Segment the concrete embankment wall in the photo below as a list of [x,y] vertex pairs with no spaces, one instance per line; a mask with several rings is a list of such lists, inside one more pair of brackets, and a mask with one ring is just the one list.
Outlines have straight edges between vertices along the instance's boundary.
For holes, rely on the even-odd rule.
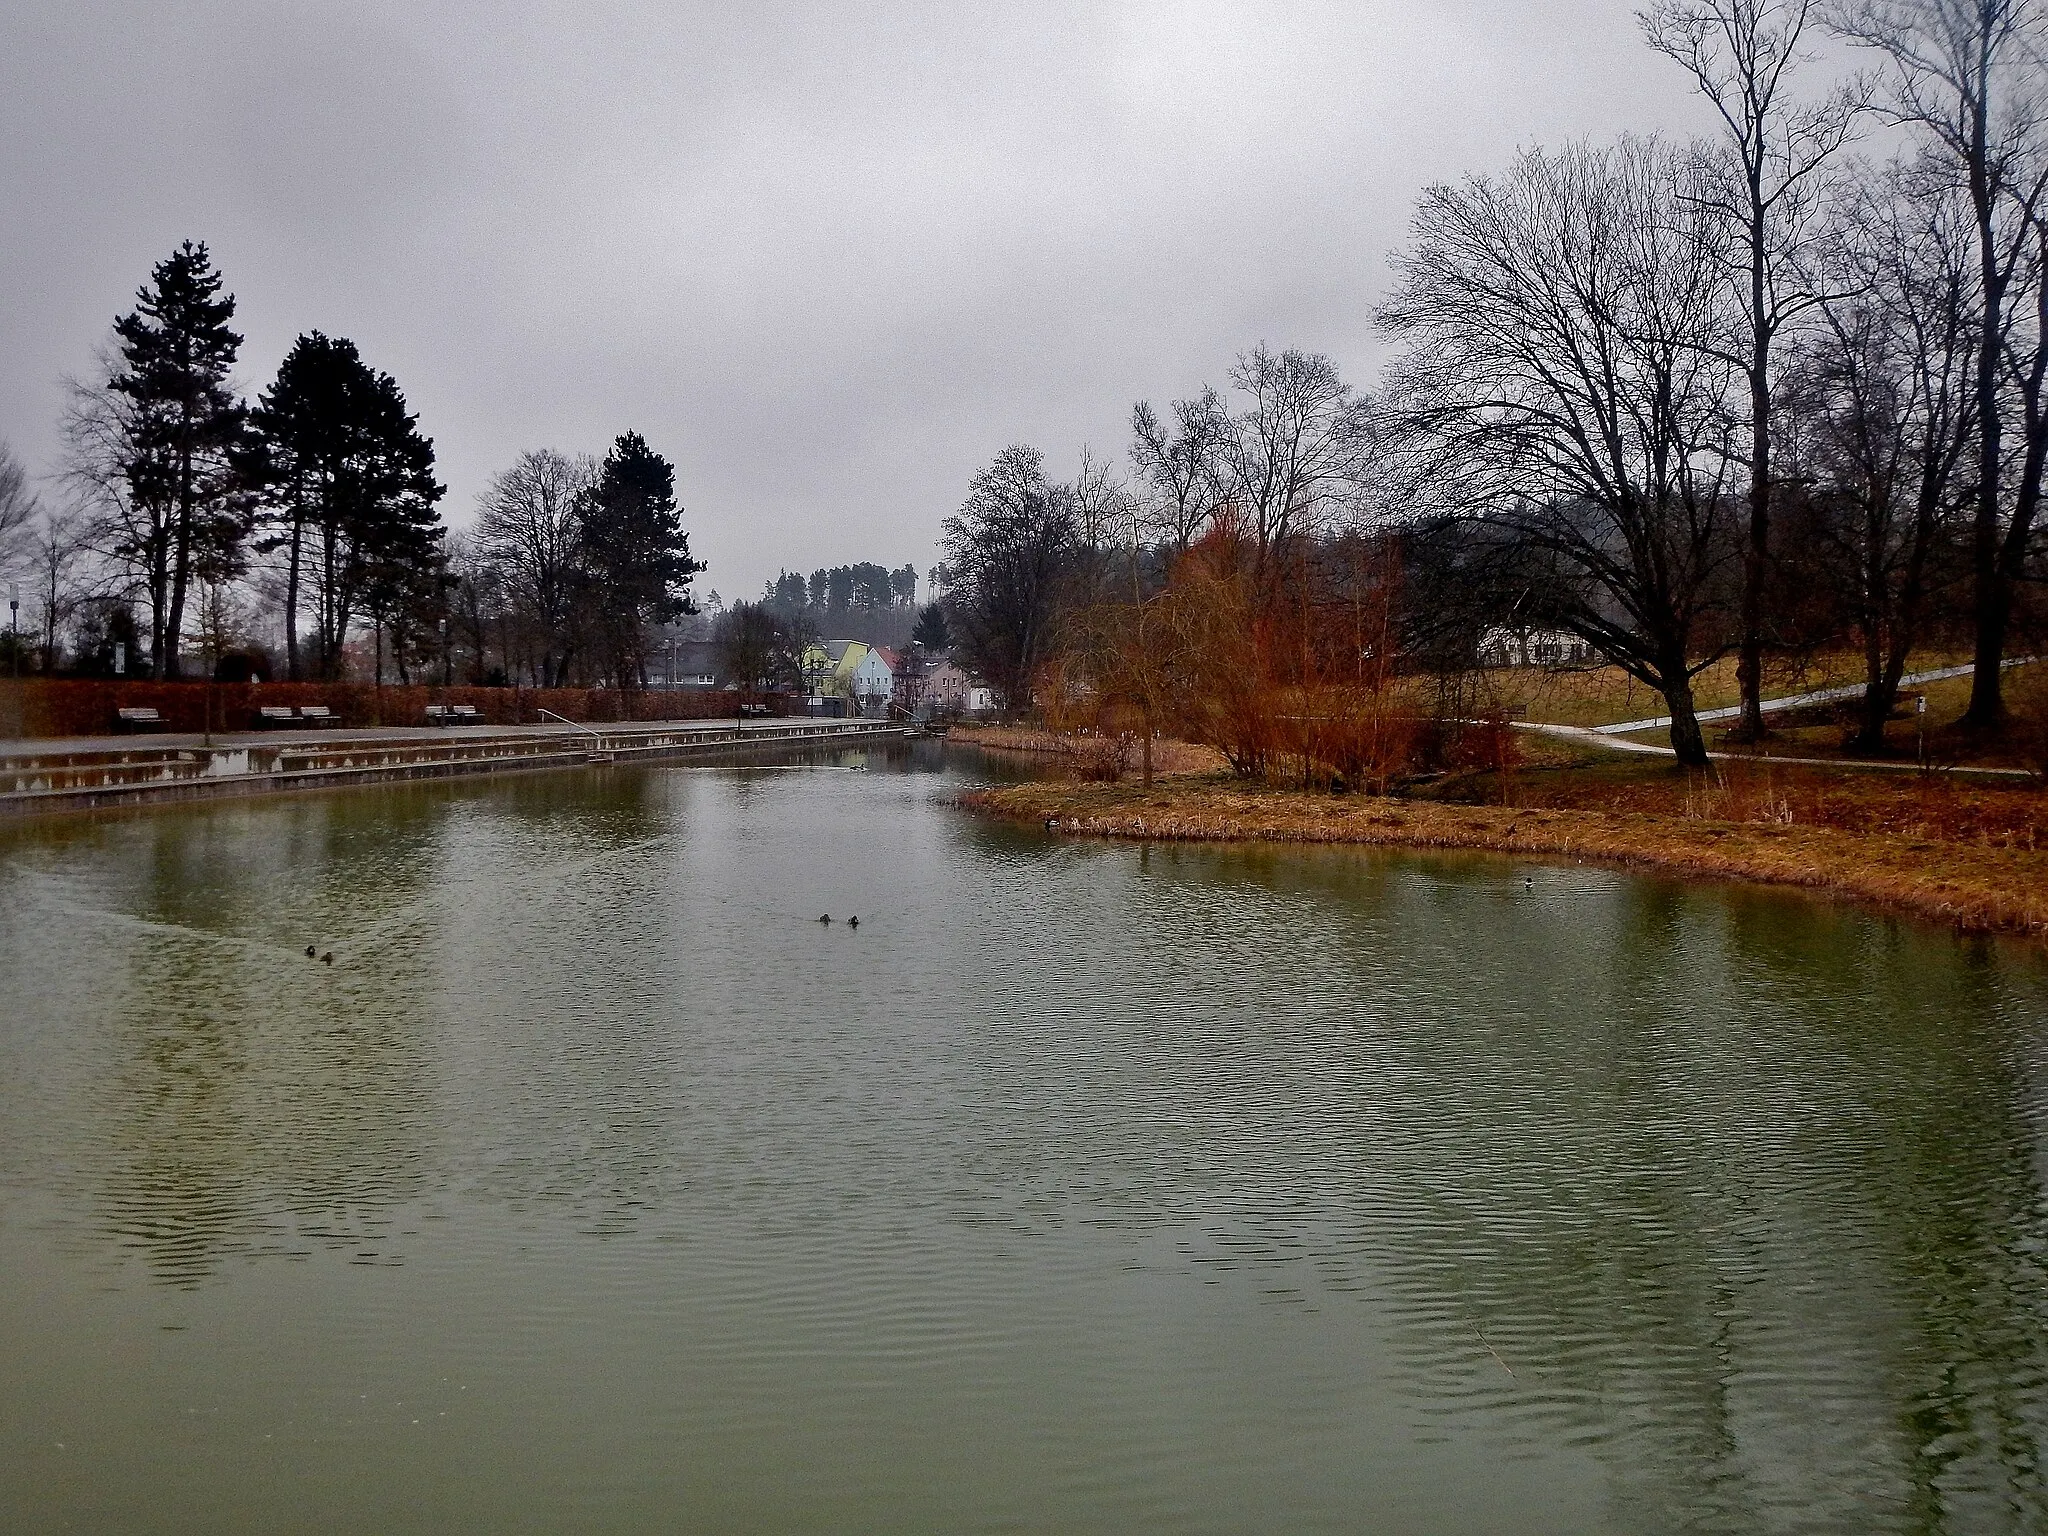
[[0,757],[0,816],[83,810],[179,800],[687,756],[718,756],[853,745],[905,737],[905,727],[882,722],[792,720],[752,726],[624,726],[586,731],[516,731],[394,737],[347,737],[277,742],[245,741],[208,746],[135,744],[40,752],[19,748]]
[[[377,685],[362,683],[221,683],[31,677],[26,679],[0,678],[0,740],[68,738],[103,734],[115,729],[120,708],[156,708],[169,730],[188,733],[247,731],[258,726],[257,710],[263,706],[323,706],[343,728],[414,727],[426,725],[428,704],[468,705],[483,723],[505,726],[542,724],[542,711],[577,722],[612,723],[732,719],[739,696],[722,690],[535,689]],[[757,701],[773,715],[785,716],[802,703],[782,694],[767,694]]]

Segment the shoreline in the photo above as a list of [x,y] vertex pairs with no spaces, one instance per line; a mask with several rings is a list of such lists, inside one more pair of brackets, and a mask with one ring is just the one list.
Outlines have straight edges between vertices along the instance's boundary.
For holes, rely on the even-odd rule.
[[812,749],[903,738],[906,728],[884,722],[783,719],[761,724],[699,723],[390,730],[372,734],[328,733],[287,737],[235,736],[204,745],[172,738],[131,737],[54,743],[50,751],[28,742],[0,752],[0,824],[31,818],[207,800],[688,757]]
[[1043,781],[970,791],[958,803],[971,811],[1071,835],[1142,841],[1374,846],[1423,850],[1464,850],[1538,859],[1570,858],[1707,879],[1786,886],[1817,891],[1951,925],[1959,931],[2048,938],[2048,851],[1860,835],[1835,828],[1711,820],[1596,810],[1511,808],[1363,796],[1339,797],[1253,787],[1206,777],[1163,780],[1148,791],[1135,785]]

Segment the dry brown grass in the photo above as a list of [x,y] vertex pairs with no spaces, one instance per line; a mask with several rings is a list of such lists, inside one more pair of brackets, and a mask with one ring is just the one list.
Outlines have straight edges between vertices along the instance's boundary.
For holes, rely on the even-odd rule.
[[[1339,843],[1485,850],[1533,857],[1591,859],[1715,878],[1763,882],[1827,891],[1976,930],[2004,930],[2048,938],[2048,850],[2040,847],[2048,797],[2038,791],[1993,791],[1853,784],[1830,786],[1761,781],[1713,786],[1665,771],[1662,785],[1592,778],[1567,791],[1553,784],[1546,804],[1483,805],[1372,797],[1334,797],[1256,788],[1214,777],[1180,779],[1149,791],[1130,785],[1040,782],[985,790],[965,796],[965,803],[986,812],[1075,834],[1153,840]],[[1522,793],[1547,797],[1525,782]]]
[[[946,738],[952,743],[1040,757],[1064,764],[1082,776],[1094,776],[1087,771],[1092,759],[1091,747],[1100,743],[1100,738],[1030,729],[978,725],[953,727]],[[1182,741],[1161,739],[1153,742],[1154,777],[1178,777],[1222,772],[1228,766],[1220,751]],[[1129,750],[1129,763],[1136,767],[1138,747],[1133,743]]]
[[1574,759],[1571,745],[1559,744],[1542,762],[1503,781],[1496,775],[1466,776],[1421,790],[1430,798],[1455,802],[1504,804],[1523,809],[1595,811],[1624,816],[1834,829],[1866,836],[2026,850],[2048,849],[2048,788],[2023,781],[2008,782],[1940,773],[1842,771],[1753,760],[1723,761],[1712,774],[1685,773],[1657,760],[1582,752]]

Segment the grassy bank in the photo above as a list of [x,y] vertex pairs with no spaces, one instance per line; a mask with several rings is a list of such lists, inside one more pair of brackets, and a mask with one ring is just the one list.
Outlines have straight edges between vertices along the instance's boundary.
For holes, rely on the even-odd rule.
[[[2006,697],[2015,717],[2012,730],[1990,739],[1958,727],[1973,686],[1968,675],[1905,687],[1888,731],[1886,755],[1909,762],[1924,752],[1929,761],[1942,766],[2033,767],[2039,763],[2048,730],[2048,663],[2014,667],[2006,675]],[[1662,717],[1668,707],[1661,697],[1613,667],[1569,670],[1498,669],[1476,675],[1476,703],[1517,720],[1585,727]],[[1844,700],[1769,715],[1770,736],[1756,749],[1736,743],[1734,720],[1707,722],[1706,733],[1713,751],[1758,751],[1761,755],[1843,757],[1857,702]],[[1863,684],[1863,662],[1859,656],[1838,654],[1815,657],[1797,667],[1780,664],[1766,673],[1766,699]],[[1695,706],[1704,711],[1734,706],[1739,701],[1732,658],[1710,666],[1695,679]],[[1933,670],[1968,661],[1969,657],[1937,652],[1914,656],[1911,671]],[[1631,739],[1660,747],[1670,744],[1667,728],[1639,732]],[[1927,714],[1915,717],[1911,707],[1919,695],[1927,699]]]
[[1904,785],[1836,784],[1805,774],[1701,781],[1661,766],[1606,762],[1560,765],[1499,780],[1465,780],[1453,791],[1489,803],[1460,803],[1454,798],[1339,797],[1255,786],[1212,773],[1165,778],[1148,791],[1134,784],[1044,781],[976,791],[963,802],[986,813],[1080,835],[1162,841],[1257,841],[1479,850],[1544,859],[1589,859],[1703,877],[1771,883],[1824,891],[1953,924],[1962,930],[2048,934],[2048,795],[2038,789],[1960,790],[1935,780]]
[[[947,739],[953,743],[1047,759],[1066,766],[1090,765],[1100,760],[1100,739],[1038,729],[981,725],[957,725],[949,731]],[[1165,738],[1154,742],[1154,776],[1220,773],[1227,766],[1222,754],[1211,748]],[[1134,767],[1139,759],[1136,747],[1128,747],[1123,754],[1127,767]]]

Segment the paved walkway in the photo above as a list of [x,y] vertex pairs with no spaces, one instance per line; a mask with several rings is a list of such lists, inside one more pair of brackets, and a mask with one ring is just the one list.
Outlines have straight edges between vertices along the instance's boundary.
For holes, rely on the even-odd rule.
[[[1945,767],[1925,769],[1917,762],[1847,758],[1794,757],[1752,753],[1721,753],[1709,753],[1711,761],[1794,766],[1809,766],[1866,771],[1917,773],[1929,772],[2022,781],[2037,777],[2030,770],[2015,768],[1971,767]],[[1519,729],[1618,752],[1676,758],[1673,748],[1621,739],[1611,734],[1615,727],[1594,728],[1514,722]],[[1650,725],[1630,729],[1649,729]]]
[[[1760,708],[1766,714],[1855,698],[1865,693],[1865,684],[1858,683],[1761,701]],[[1672,716],[1652,718],[1584,729],[1600,735],[1617,736],[1670,727]],[[1975,670],[1971,663],[1902,676],[1899,685],[1902,689],[1971,674]],[[1697,719],[1702,723],[1735,718],[1742,712],[1738,705],[1697,712]],[[2009,658],[2001,664],[2007,669],[2028,664],[2038,659],[2034,657]]]
[[141,750],[185,750],[256,745],[299,746],[365,741],[392,742],[430,742],[512,736],[541,738],[560,737],[574,739],[600,734],[646,731],[757,731],[805,724],[836,723],[800,717],[735,720],[729,718],[676,721],[595,722],[588,725],[572,724],[382,727],[289,729],[213,733],[210,738],[199,733],[140,732],[65,738],[12,738],[0,740],[0,758]]

